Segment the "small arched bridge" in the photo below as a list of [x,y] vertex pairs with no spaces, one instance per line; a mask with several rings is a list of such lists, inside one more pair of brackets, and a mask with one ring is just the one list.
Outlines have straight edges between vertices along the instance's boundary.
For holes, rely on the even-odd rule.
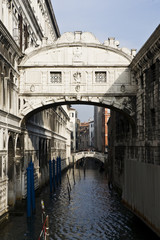
[[73,159],[74,157],[74,162],[76,162],[81,159],[84,158],[88,158],[86,157],[91,158],[97,159],[104,163],[105,163],[105,162],[107,159],[108,154],[100,153],[101,152],[89,151],[79,151],[81,152],[72,153]]

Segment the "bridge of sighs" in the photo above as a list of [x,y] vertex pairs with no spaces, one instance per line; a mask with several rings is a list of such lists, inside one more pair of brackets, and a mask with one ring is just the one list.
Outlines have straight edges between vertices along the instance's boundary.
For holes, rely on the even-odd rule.
[[43,44],[34,49],[30,48],[26,50],[26,55],[19,66],[20,74],[20,102],[19,102],[21,117],[25,117],[38,109],[41,110],[49,107],[53,105],[72,104],[76,103],[85,104],[91,104],[104,106],[112,109],[116,109],[125,113],[132,118],[135,110],[134,99],[136,92],[136,86],[135,81],[129,66],[136,51],[118,47],[120,43],[113,38],[110,38],[102,44],[89,32],[68,32],[63,34],[60,38],[51,45],[47,45],[45,38]]

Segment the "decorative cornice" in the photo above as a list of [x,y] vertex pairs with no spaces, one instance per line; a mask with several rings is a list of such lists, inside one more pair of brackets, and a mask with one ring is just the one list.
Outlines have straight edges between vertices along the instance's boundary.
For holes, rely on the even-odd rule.
[[17,74],[19,73],[17,71],[12,64],[6,59],[4,55],[0,53],[0,61],[2,58],[3,62],[4,60],[6,64],[11,67],[14,73]]
[[10,46],[15,52],[18,56],[19,57],[23,57],[23,53],[22,52],[16,43],[13,38],[8,31],[4,25],[0,19],[0,39],[2,43],[4,41],[5,44],[8,49],[9,49]]
[[43,37],[44,37],[40,27],[35,16],[28,0],[24,0],[26,1],[23,1],[24,6],[29,15],[32,22],[35,28],[37,35],[40,37],[41,41]]
[[59,38],[60,37],[60,33],[59,29],[55,16],[53,9],[52,4],[50,0],[45,0],[46,4],[47,7],[49,12],[52,23],[53,26],[56,34],[56,37]]
[[9,113],[1,109],[0,110],[0,115],[2,115],[4,117],[10,118],[17,121],[20,121],[22,119],[20,117],[15,115],[11,113]]
[[160,25],[158,25],[158,26],[146,42],[139,51],[132,61],[130,65],[130,66],[132,69],[132,70],[136,71],[141,68],[145,67],[146,64],[152,61],[155,56],[160,53]]

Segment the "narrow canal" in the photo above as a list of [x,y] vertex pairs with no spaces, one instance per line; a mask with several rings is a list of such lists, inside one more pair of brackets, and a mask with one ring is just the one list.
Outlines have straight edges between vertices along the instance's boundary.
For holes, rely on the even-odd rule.
[[[50,240],[133,240],[158,240],[159,238],[152,232],[139,220],[121,204],[121,201],[116,192],[108,190],[107,180],[104,173],[99,172],[98,167],[96,163],[93,164],[89,161],[84,175],[83,169],[75,168],[74,170],[75,182],[74,184],[73,169],[70,169],[62,175],[62,183],[59,187],[54,195],[50,196],[49,190],[49,186],[45,187],[41,193],[36,198],[36,213],[29,222],[26,216],[26,212],[17,216],[10,216],[8,223],[0,227],[0,240],[38,240],[40,232],[42,228],[41,213],[41,201],[43,198],[45,205],[45,212],[49,215],[50,235]],[[68,174],[70,181],[72,190],[71,191],[70,202],[68,197],[67,184],[68,183],[67,174]]]

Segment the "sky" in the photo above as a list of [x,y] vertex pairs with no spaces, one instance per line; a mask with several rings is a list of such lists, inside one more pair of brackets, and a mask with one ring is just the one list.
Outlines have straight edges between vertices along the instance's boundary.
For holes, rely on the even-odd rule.
[[[90,32],[94,34],[98,40],[102,43],[110,37],[113,37],[120,42],[120,47],[126,47],[130,49],[137,49],[137,52],[143,45],[153,32],[160,23],[160,0],[51,0],[61,35],[65,32],[72,32],[77,31]],[[93,118],[93,107],[84,105],[76,107],[74,104],[74,108],[78,109],[78,118],[82,121],[80,122],[88,121],[89,118]]]

